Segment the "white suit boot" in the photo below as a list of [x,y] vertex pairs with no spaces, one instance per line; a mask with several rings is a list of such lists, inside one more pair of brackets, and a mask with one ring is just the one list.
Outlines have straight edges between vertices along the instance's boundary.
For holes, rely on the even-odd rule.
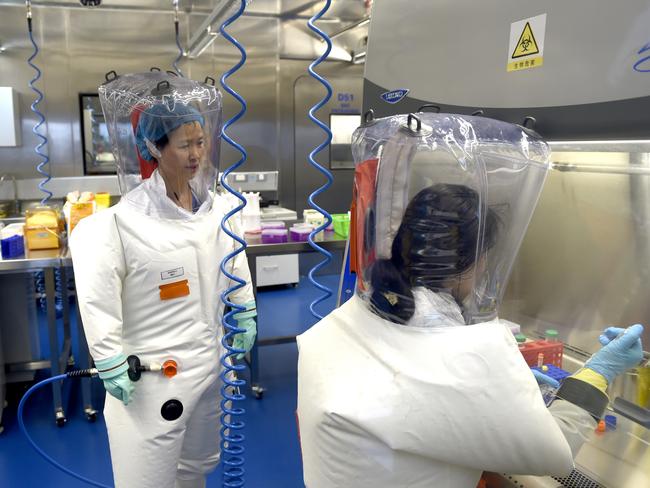
[[206,480],[205,476],[201,476],[191,480],[182,480],[177,478],[175,481],[175,488],[206,488]]

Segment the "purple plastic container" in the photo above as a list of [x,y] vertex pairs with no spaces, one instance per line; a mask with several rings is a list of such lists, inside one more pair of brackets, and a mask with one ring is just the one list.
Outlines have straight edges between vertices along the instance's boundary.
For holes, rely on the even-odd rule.
[[310,227],[291,227],[290,232],[291,240],[295,242],[304,242],[308,240],[308,237],[312,230]]
[[288,239],[286,230],[276,229],[263,229],[261,235],[262,243],[268,244],[275,243],[282,243],[287,242]]
[[261,222],[261,226],[262,230],[269,229],[277,229],[286,230],[286,226],[284,222],[278,221],[271,221],[267,222]]

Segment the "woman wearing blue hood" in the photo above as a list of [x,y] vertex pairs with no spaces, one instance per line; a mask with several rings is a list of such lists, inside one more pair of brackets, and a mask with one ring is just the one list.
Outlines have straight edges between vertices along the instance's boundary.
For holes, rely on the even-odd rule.
[[[214,190],[218,171],[221,98],[215,87],[158,72],[123,76],[99,88],[100,96],[116,158],[122,197],[118,204],[81,221],[70,237],[79,305],[89,348],[107,392],[104,414],[109,438],[115,486],[119,488],[204,488],[207,474],[214,469],[220,460],[219,435],[221,410],[219,400],[223,332],[221,322],[224,307],[219,295],[234,284],[220,269],[221,260],[239,245],[221,229],[220,222],[230,207]],[[246,332],[236,335],[233,345],[242,356],[252,347],[256,334],[254,297],[245,254],[240,252],[229,264],[228,272],[247,282],[228,297],[244,310],[235,315],[238,327]],[[176,363],[177,375],[143,374],[138,383],[132,383],[127,373],[129,355],[137,355],[144,365]]]

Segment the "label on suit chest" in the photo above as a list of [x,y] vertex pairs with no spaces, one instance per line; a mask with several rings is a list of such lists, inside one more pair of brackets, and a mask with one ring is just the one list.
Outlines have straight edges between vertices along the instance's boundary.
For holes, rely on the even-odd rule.
[[161,272],[161,280],[166,280],[170,279],[177,278],[184,275],[185,274],[184,269],[184,267],[180,266],[182,267],[178,267],[166,270]]

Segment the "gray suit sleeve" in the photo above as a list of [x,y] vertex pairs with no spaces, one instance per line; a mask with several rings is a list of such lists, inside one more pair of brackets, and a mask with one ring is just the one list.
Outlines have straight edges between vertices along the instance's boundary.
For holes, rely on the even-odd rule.
[[549,410],[563,433],[570,447],[574,458],[582,446],[587,440],[598,424],[589,412],[574,404],[564,400],[556,399],[549,408]]

